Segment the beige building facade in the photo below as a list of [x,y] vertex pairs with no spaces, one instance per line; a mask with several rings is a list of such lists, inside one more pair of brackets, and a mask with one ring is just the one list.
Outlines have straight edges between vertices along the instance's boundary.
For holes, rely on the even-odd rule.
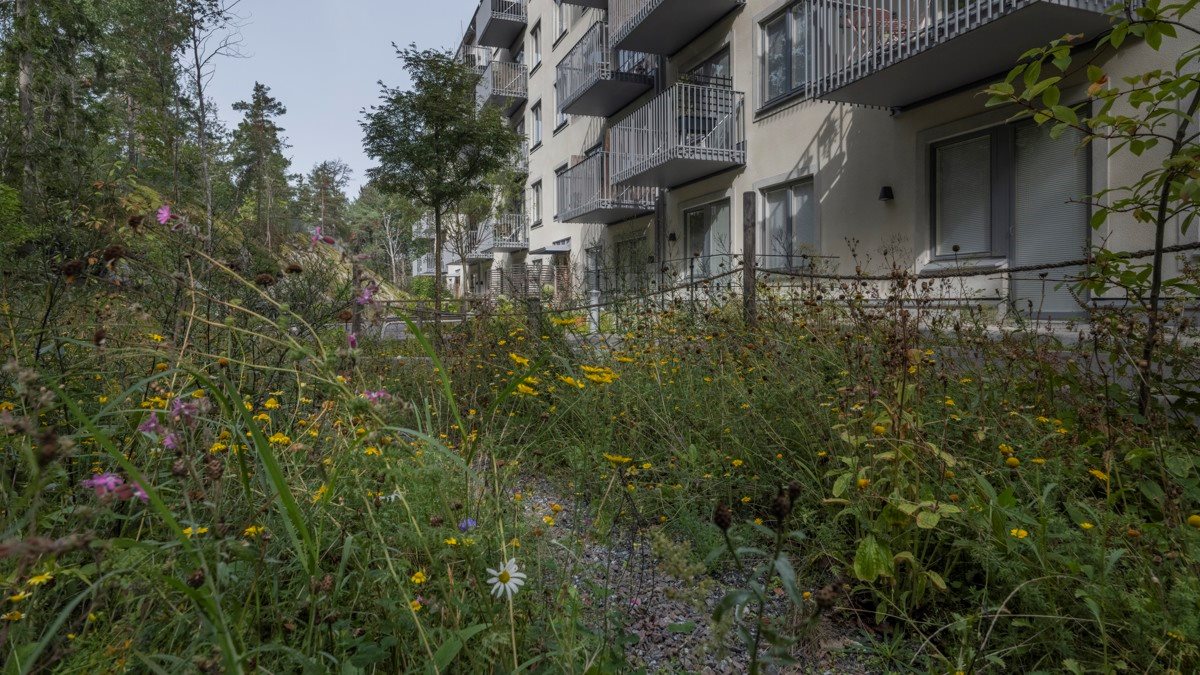
[[[950,267],[997,271],[964,281],[963,293],[1056,313],[1078,309],[1078,300],[1056,282],[1074,270],[1055,270],[1047,275],[1005,275],[1004,269],[1081,258],[1097,242],[1114,249],[1146,249],[1154,242],[1151,227],[1118,218],[1093,231],[1087,195],[1136,181],[1158,158],[1113,154],[1101,144],[1081,145],[1077,134],[1055,139],[1031,122],[1011,122],[1015,109],[988,109],[979,90],[1003,76],[1023,52],[1067,33],[1096,37],[1108,24],[1102,0],[837,0],[482,0],[458,53],[480,73],[479,104],[500,106],[529,143],[524,203],[504,204],[482,228],[465,287],[476,292],[577,295],[586,290],[647,290],[734,269],[745,252],[745,228],[751,223],[759,267],[774,269],[882,272],[896,266],[915,271]],[[1112,79],[1168,65],[1178,53],[1134,43],[1099,63]],[[1075,83],[1064,92],[1066,102],[1086,101],[1085,83]],[[1166,244],[1183,243],[1184,235],[1175,227]]]

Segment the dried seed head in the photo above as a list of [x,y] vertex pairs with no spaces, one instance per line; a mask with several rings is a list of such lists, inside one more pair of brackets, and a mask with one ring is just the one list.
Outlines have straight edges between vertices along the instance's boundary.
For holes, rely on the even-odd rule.
[[792,507],[792,501],[789,495],[787,488],[781,487],[772,505],[772,514],[777,524],[781,525],[791,513]]
[[793,503],[801,496],[801,484],[797,481],[791,481],[787,487],[788,495]]
[[206,579],[206,575],[203,569],[198,568],[190,573],[186,581],[187,585],[192,588],[198,588],[204,584]]
[[718,502],[714,511],[713,518],[713,523],[723,531],[727,531],[732,526],[732,514],[728,506],[722,502]]
[[837,591],[831,584],[820,589],[814,594],[814,598],[818,607],[822,611],[826,611],[830,609],[835,605],[837,597]]
[[255,278],[255,283],[264,287],[269,287],[275,284],[276,280],[274,276],[268,273],[260,273]]
[[287,265],[287,266],[285,271],[289,274],[302,274],[303,270],[302,266],[296,263],[291,263]]
[[96,330],[93,336],[93,342],[95,346],[100,347],[104,346],[107,341],[107,333],[105,329],[101,328]]

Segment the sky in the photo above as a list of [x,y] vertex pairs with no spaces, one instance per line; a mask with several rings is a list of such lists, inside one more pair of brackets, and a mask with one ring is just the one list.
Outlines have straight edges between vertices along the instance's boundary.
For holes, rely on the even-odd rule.
[[292,171],[307,173],[315,163],[329,159],[342,159],[354,171],[348,192],[353,198],[365,180],[365,172],[372,162],[362,151],[361,110],[379,101],[379,80],[390,86],[408,87],[408,81],[391,45],[455,48],[479,0],[242,0],[237,12],[244,18],[242,51],[247,58],[218,60],[211,90],[223,120],[232,130],[241,115],[231,109],[235,102],[249,99],[255,81],[263,82],[288,110],[280,123],[291,146]]

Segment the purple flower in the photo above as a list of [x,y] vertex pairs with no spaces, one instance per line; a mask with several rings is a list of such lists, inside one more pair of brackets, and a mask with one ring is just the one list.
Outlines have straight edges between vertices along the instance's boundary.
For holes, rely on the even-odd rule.
[[390,393],[385,390],[380,390],[378,391],[370,391],[364,392],[363,396],[371,403],[377,403],[381,401],[390,400],[391,398]]
[[133,496],[137,498],[144,503],[148,503],[148,495],[140,485],[139,483],[132,483],[133,492]]
[[356,334],[352,333],[347,333],[347,339],[348,345],[350,349],[358,349],[358,340]]
[[475,519],[471,518],[466,518],[458,524],[458,528],[461,532],[465,533],[474,528],[477,527],[477,523]]
[[374,300],[374,295],[378,290],[378,286],[373,282],[369,282],[362,290],[356,301],[358,305],[362,306],[371,304]]
[[172,219],[172,214],[170,206],[168,204],[164,204],[157,212],[157,219],[160,225],[164,225]]
[[98,497],[102,497],[110,493],[114,492],[124,484],[124,478],[114,473],[107,472],[98,474],[89,479],[82,481],[82,486],[93,490]]
[[332,245],[336,242],[332,237],[323,234],[322,227],[318,226],[315,229],[314,234],[310,237],[311,242],[314,246],[320,243]]
[[138,427],[138,431],[149,436],[155,436],[160,435],[165,431],[164,427],[160,424],[157,414],[152,412],[147,417]]
[[172,431],[162,438],[162,444],[165,449],[173,451],[179,449],[180,443],[178,436]]
[[170,415],[173,420],[177,422],[181,422],[189,425],[193,423],[200,412],[200,407],[198,403],[181,398],[174,398],[171,404]]

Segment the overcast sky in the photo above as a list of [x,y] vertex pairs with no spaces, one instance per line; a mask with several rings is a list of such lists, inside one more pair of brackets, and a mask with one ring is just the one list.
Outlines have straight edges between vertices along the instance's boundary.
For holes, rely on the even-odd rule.
[[371,163],[361,150],[360,110],[378,101],[380,79],[390,86],[407,86],[408,82],[390,43],[404,46],[414,42],[423,47],[455,47],[479,0],[243,0],[239,8],[246,21],[242,29],[244,58],[218,61],[212,92],[223,120],[232,128],[240,116],[231,109],[234,102],[249,99],[255,80],[267,85],[288,111],[281,122],[291,146],[292,171],[307,173],[318,161],[341,158],[354,170],[349,196],[355,196]]

